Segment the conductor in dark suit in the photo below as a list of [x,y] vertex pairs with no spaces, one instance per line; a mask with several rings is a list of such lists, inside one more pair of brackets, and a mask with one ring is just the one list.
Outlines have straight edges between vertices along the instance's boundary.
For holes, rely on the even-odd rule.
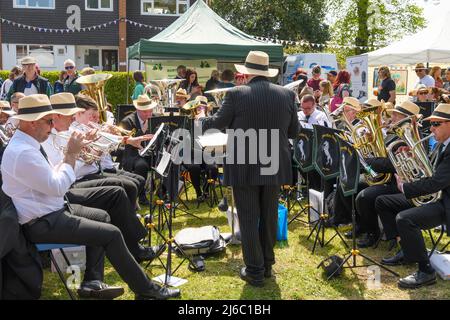
[[[212,128],[221,130],[227,129],[228,136],[224,183],[232,187],[240,225],[243,256],[245,265],[240,272],[240,277],[251,285],[264,286],[264,277],[269,278],[275,259],[273,250],[276,240],[278,208],[278,193],[281,185],[288,184],[292,181],[291,153],[288,139],[296,137],[299,127],[294,92],[271,83],[267,78],[277,76],[278,70],[269,68],[269,57],[265,52],[252,51],[248,54],[245,65],[235,65],[238,72],[246,74],[249,80],[248,84],[234,88],[228,92],[222,106],[214,116],[205,119],[204,111],[196,117],[202,121],[203,131]],[[270,162],[263,157],[269,154]]]
[[[435,135],[436,140],[441,144],[438,151],[439,153],[432,177],[422,179],[412,183],[405,183],[397,175],[397,182],[398,188],[402,193],[398,195],[381,196],[376,199],[376,207],[388,237],[399,237],[402,251],[388,262],[417,262],[419,270],[413,274],[399,280],[399,286],[403,288],[416,288],[436,283],[436,274],[430,263],[421,230],[428,230],[443,224],[447,225],[447,231],[450,235],[450,108],[450,104],[440,104],[430,117],[423,120],[430,120],[431,130]],[[421,196],[429,195],[441,191],[443,195],[439,201],[418,207],[413,207],[409,200]]]
[[[138,99],[133,101],[136,111],[130,114],[121,121],[123,128],[127,130],[136,130],[135,137],[143,136],[151,132],[150,124],[150,120],[152,116],[153,110],[158,104],[152,100],[146,94],[138,96]],[[127,171],[132,172],[141,176],[146,179],[150,169],[149,160],[147,157],[143,157],[139,155],[139,150],[133,146],[129,145],[126,145],[124,151],[122,163],[123,169]],[[145,192],[142,192],[139,196],[139,204],[148,204],[148,201],[145,196]]]

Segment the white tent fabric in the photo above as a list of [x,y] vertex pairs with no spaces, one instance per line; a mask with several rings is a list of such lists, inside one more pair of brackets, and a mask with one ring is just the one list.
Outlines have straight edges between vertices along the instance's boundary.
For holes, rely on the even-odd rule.
[[438,17],[425,29],[413,35],[407,37],[384,48],[368,53],[369,66],[389,65],[398,64],[415,64],[420,62],[439,63],[450,62],[450,10]]

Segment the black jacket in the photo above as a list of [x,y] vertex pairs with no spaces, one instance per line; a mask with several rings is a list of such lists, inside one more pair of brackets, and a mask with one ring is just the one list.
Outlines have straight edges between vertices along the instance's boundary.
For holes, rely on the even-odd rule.
[[[45,94],[49,96],[51,95],[51,87],[49,83],[48,79],[44,78],[40,76],[37,76],[32,82],[35,87],[36,87],[39,94]],[[22,92],[22,94],[25,90],[26,84],[26,80],[25,75],[23,75],[14,80],[14,81],[9,91],[7,96],[7,100],[10,101],[11,99],[12,94],[16,92]]]
[[41,262],[35,245],[28,242],[25,238],[18,222],[17,213],[11,199],[0,190],[0,282],[0,300],[27,300],[40,298],[43,279],[43,274]]
[[447,234],[450,235],[450,147],[447,147],[443,154],[438,157],[432,177],[422,179],[412,183],[405,183],[403,187],[406,198],[411,199],[421,196],[427,195],[442,191],[442,195],[441,202],[445,208],[446,216]]
[[[278,157],[278,171],[274,174],[261,173],[261,169],[271,167],[270,162],[267,166],[258,156],[255,164],[249,164],[249,152],[250,146],[249,139],[246,139],[245,148],[234,136],[234,164],[225,163],[225,177],[224,181],[226,185],[239,186],[276,185],[289,184],[292,180],[292,170],[291,153],[288,139],[296,137],[299,130],[299,124],[295,102],[295,93],[280,86],[270,83],[266,77],[257,77],[251,80],[248,85],[235,87],[228,92],[224,100],[223,105],[213,117],[202,119],[203,131],[211,128],[220,129],[242,129],[245,133],[249,129],[256,129],[260,134],[262,129],[268,130],[269,140],[265,143],[257,137],[258,143],[250,147],[258,146],[258,153],[270,154],[271,144],[277,143],[279,148],[274,150],[279,154],[272,154],[272,158]],[[270,129],[279,129],[278,141],[270,141]],[[243,149],[246,153],[245,165],[237,163],[238,157],[242,155]],[[227,146],[227,151],[229,154],[233,136],[229,135]],[[242,147],[238,156],[237,152],[238,144]],[[265,150],[261,153],[260,147]]]
[[[133,112],[124,118],[121,122],[122,127],[127,130],[131,130],[136,129],[135,138],[151,132],[151,127],[147,132],[143,132],[141,128],[140,123],[137,112]],[[122,165],[125,170],[129,170],[133,167],[133,163],[136,159],[136,158],[140,157],[138,151],[134,146],[126,145],[124,149]]]

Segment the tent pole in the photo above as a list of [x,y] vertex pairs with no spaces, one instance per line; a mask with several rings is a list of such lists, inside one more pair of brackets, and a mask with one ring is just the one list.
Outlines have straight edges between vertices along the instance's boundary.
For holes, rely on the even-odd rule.
[[125,104],[128,104],[129,102],[129,93],[130,77],[130,59],[128,56],[127,63],[127,81],[126,96],[126,100]]

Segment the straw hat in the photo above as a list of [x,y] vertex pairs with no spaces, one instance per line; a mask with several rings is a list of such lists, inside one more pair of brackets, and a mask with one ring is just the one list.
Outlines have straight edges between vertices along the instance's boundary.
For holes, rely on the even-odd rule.
[[133,104],[137,110],[145,111],[154,109],[158,104],[156,101],[152,100],[147,96],[149,95],[143,94],[145,95],[140,95],[137,100],[133,100]]
[[379,99],[371,98],[373,99],[369,99],[364,102],[365,107],[366,106],[373,107],[379,107],[383,106],[383,104],[384,102],[377,100]]
[[353,109],[357,111],[359,111],[361,110],[361,106],[359,100],[353,97],[346,97],[343,99],[343,103],[339,106],[343,106],[342,107],[346,105],[350,106]]
[[19,100],[18,113],[11,118],[26,121],[36,121],[50,114],[54,114],[56,113],[52,108],[50,101],[47,95],[39,94],[32,95],[24,97]]
[[430,94],[431,88],[428,88],[427,86],[423,84],[419,84],[411,93],[410,95],[415,96],[417,96],[419,92],[427,92],[425,93]]
[[207,97],[203,96],[197,96],[195,99],[195,101],[199,102],[201,104],[206,105],[208,104],[208,100]]
[[9,114],[7,115],[12,116],[16,114],[11,108],[9,103],[8,101],[4,101],[0,100],[0,112],[2,113]]
[[67,116],[70,116],[75,114],[79,112],[84,112],[85,110],[86,109],[76,107],[75,97],[74,97],[72,93],[64,92],[66,93],[61,93],[53,95],[50,98],[50,102],[54,111],[59,114]]
[[408,116],[416,115],[420,117],[422,116],[420,113],[420,107],[414,103],[410,101],[405,101],[399,106],[395,106],[395,107],[392,111],[403,115]]
[[179,88],[176,93],[176,97],[180,97],[182,98],[189,99],[190,97],[190,95],[188,95],[186,90],[182,88]]
[[423,63],[418,63],[415,68],[414,70],[416,71],[417,70],[427,70],[428,68],[427,69]]
[[424,119],[424,121],[450,121],[450,104],[439,104],[430,117]]
[[240,73],[250,75],[257,75],[269,77],[275,77],[278,73],[278,69],[269,69],[269,57],[267,53],[260,51],[250,51],[247,57],[244,65],[235,64],[236,70]]
[[37,62],[35,58],[31,56],[27,56],[25,57],[21,60],[21,64],[24,65],[32,64],[36,64]]

